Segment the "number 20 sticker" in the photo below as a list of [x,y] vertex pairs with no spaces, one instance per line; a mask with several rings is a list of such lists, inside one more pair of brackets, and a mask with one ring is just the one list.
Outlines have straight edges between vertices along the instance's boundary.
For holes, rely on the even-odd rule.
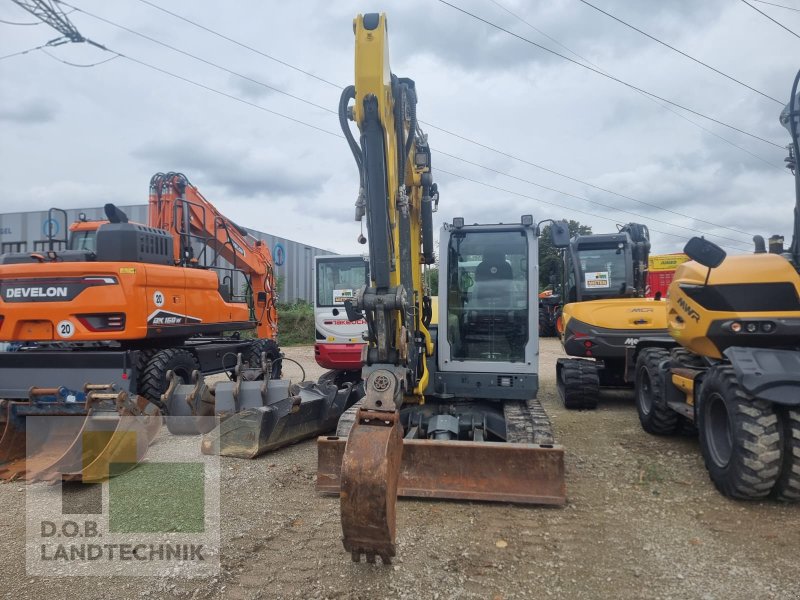
[[155,291],[153,296],[153,300],[154,304],[158,307],[162,307],[163,306],[165,302],[163,293],[160,291]]
[[62,338],[69,338],[73,336],[75,332],[75,326],[68,320],[63,320],[58,323],[56,327],[57,334]]

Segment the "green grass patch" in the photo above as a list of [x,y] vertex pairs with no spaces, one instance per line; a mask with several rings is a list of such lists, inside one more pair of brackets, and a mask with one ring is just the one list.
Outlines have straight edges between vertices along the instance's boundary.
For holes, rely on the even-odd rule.
[[278,304],[278,342],[280,346],[307,345],[313,344],[315,340],[314,309],[312,305],[304,301],[298,301],[291,304]]

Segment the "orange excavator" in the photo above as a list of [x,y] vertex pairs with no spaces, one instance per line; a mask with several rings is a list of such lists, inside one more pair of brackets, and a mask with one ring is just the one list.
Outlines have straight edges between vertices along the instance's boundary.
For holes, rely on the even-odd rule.
[[[34,477],[30,464],[25,462],[25,417],[31,415],[78,415],[90,420],[101,412],[156,417],[156,413],[185,414],[184,406],[164,404],[169,381],[189,384],[195,372],[202,374],[233,372],[241,358],[252,368],[270,367],[261,376],[269,379],[280,375],[273,265],[268,247],[219,213],[181,173],[157,173],[150,181],[148,224],[132,223],[114,204],[105,205],[106,220],[73,223],[67,240],[52,240],[51,249],[41,253],[9,253],[0,255],[0,340],[14,343],[15,351],[0,353],[0,397],[4,405],[5,425],[0,443],[0,477]],[[70,446],[70,436],[59,433],[41,441],[49,456],[58,456],[59,444]],[[57,242],[66,243],[66,250],[53,250]],[[244,339],[243,332],[254,332],[256,339]]]

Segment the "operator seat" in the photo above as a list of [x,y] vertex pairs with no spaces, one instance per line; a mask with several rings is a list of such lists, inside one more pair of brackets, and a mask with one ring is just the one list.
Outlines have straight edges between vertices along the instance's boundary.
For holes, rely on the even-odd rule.
[[505,255],[502,251],[494,250],[489,250],[484,255],[482,262],[476,267],[475,276],[476,282],[508,279],[512,279],[513,274],[511,266],[505,259]]

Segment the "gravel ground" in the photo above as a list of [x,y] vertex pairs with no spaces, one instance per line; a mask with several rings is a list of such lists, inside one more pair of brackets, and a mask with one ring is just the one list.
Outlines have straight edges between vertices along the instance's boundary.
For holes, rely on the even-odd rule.
[[[341,548],[337,499],[315,494],[316,448],[311,440],[253,460],[221,459],[221,573],[215,578],[90,577],[50,578],[25,575],[25,493],[19,482],[0,485],[0,504],[3,508],[4,535],[0,539],[0,593],[6,598],[219,598],[230,599],[287,598],[481,598],[494,600],[520,598],[631,599],[635,598],[725,600],[765,598],[798,599],[800,595],[797,559],[800,554],[800,505],[734,502],[719,496],[708,479],[695,438],[656,438],[641,431],[629,392],[607,393],[597,412],[567,412],[560,407],[554,383],[554,364],[561,351],[557,340],[542,340],[540,397],[554,423],[558,442],[566,448],[569,504],[564,508],[542,508],[483,503],[403,500],[398,505],[398,558],[392,567],[353,564]],[[286,354],[302,363],[312,378],[318,375],[311,348],[288,348]],[[162,434],[155,446],[160,453],[176,442]],[[299,378],[297,367],[286,366],[285,374]]]

